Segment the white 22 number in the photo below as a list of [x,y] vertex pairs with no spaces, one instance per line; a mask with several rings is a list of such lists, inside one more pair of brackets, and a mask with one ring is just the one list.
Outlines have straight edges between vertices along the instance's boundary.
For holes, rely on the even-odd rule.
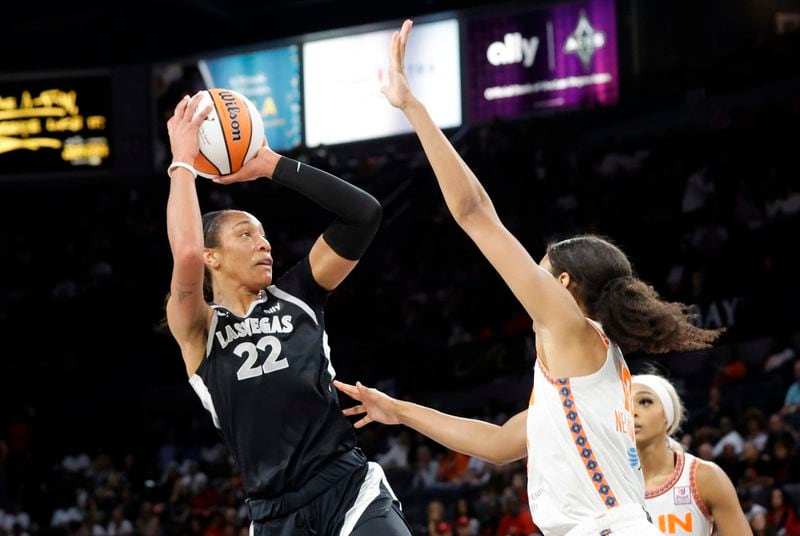
[[[237,373],[238,380],[244,380],[288,368],[289,364],[286,358],[278,359],[281,351],[281,345],[280,340],[273,336],[264,336],[255,344],[248,342],[239,343],[233,351],[239,357],[247,356],[246,360]],[[263,366],[254,366],[258,358],[259,352],[265,352],[268,346],[270,351]]]

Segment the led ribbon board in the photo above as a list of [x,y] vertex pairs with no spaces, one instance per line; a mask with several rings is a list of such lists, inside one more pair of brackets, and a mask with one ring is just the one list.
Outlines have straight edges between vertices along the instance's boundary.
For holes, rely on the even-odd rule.
[[111,154],[111,145],[109,139],[109,116],[111,108],[111,93],[110,82],[107,77],[74,77],[70,78],[53,78],[19,81],[0,80],[0,175],[59,172],[108,167]]

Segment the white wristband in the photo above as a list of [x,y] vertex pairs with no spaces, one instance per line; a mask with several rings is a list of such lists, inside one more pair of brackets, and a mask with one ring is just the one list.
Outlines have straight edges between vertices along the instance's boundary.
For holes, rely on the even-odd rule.
[[168,168],[167,173],[170,178],[172,178],[172,173],[174,169],[180,167],[186,169],[191,172],[194,178],[197,178],[198,173],[194,167],[189,164],[182,162],[172,162]]

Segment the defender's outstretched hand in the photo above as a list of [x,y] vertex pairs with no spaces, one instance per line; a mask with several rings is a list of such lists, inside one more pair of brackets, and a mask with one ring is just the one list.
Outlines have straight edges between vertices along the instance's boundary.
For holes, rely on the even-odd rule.
[[336,388],[362,404],[342,410],[345,416],[359,415],[366,413],[366,415],[354,424],[355,429],[361,428],[373,421],[389,425],[400,424],[398,413],[398,401],[374,388],[369,388],[358,382],[353,386],[334,379],[333,383]]
[[411,90],[404,68],[404,59],[407,41],[413,24],[411,20],[406,20],[399,32],[394,32],[392,38],[390,55],[389,76],[389,85],[382,87],[381,91],[386,97],[390,104],[395,107],[403,110],[416,100],[416,98]]

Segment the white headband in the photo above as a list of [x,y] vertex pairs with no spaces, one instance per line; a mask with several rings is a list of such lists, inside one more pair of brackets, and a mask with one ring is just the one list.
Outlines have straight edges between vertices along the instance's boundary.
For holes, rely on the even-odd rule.
[[675,418],[675,413],[672,398],[663,384],[666,380],[654,375],[638,375],[632,377],[632,384],[639,384],[647,387],[659,398],[667,418],[667,430],[671,427]]

